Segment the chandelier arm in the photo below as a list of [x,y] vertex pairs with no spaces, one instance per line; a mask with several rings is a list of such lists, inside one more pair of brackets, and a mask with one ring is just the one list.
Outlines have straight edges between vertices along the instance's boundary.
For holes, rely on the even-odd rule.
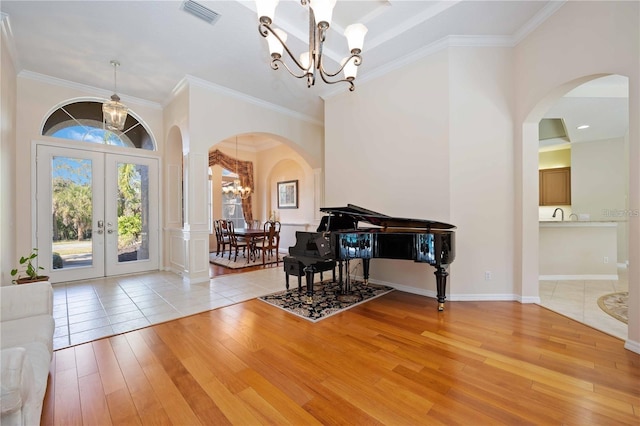
[[355,90],[355,86],[353,82],[353,78],[349,78],[338,80],[332,81],[328,80],[323,72],[320,72],[321,79],[327,84],[333,84],[345,82],[345,83],[349,84],[349,91],[353,91]]
[[321,61],[320,71],[326,75],[328,77],[334,77],[341,73],[347,64],[347,63],[353,59],[354,59],[354,63],[357,67],[358,66],[362,63],[362,59],[360,55],[358,54],[351,54],[351,56],[346,60],[345,60],[343,65],[334,73],[328,72],[324,67]]
[[274,58],[271,62],[271,68],[275,70],[279,70],[279,65],[277,64],[282,64],[283,67],[293,76],[297,78],[302,78],[306,77],[309,73],[305,72],[304,73],[299,75],[295,73],[291,69],[282,59],[278,58]]

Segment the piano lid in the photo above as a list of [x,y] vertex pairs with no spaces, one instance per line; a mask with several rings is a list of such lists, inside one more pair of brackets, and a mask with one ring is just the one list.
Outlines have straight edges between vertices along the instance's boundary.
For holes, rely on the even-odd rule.
[[365,222],[388,229],[399,228],[412,229],[438,229],[447,230],[457,228],[453,225],[436,221],[416,219],[393,217],[357,206],[349,204],[345,207],[338,207],[330,208],[328,207],[320,208],[320,211],[336,215],[348,216],[359,222]]

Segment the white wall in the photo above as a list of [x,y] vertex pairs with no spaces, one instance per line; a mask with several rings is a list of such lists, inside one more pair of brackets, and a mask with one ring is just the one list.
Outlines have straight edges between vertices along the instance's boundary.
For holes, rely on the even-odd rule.
[[[612,2],[567,2],[514,49],[515,59],[516,123],[515,158],[516,172],[514,177],[517,186],[515,214],[519,219],[516,223],[516,284],[524,296],[538,296],[538,227],[537,124],[551,105],[570,90],[587,81],[608,74],[626,75],[630,81],[629,114],[629,210],[640,209],[640,171],[637,160],[640,156],[639,128],[640,70],[639,46],[640,6],[638,2]],[[626,346],[640,352],[640,220],[629,220],[629,339]]]
[[595,221],[620,221],[618,228],[617,263],[625,264],[628,259],[628,223],[629,217],[624,213],[628,212],[627,205],[628,177],[628,150],[627,141],[625,137],[612,139],[574,144],[572,151],[572,211],[577,214],[589,214],[590,220]]
[[[392,216],[427,219],[450,222],[449,137],[449,75],[448,52],[443,51],[365,84],[358,84],[355,91],[342,94],[325,101],[325,205],[335,207],[350,203]],[[409,288],[418,293],[435,294],[435,280],[432,268],[427,265],[409,262],[378,259],[371,263],[371,277],[375,280]]]
[[[326,176],[328,205],[355,204],[394,216],[439,220],[456,225],[457,257],[451,266],[448,293],[450,299],[513,298],[512,264],[513,194],[512,142],[513,128],[511,113],[512,97],[511,55],[509,49],[491,48],[450,48],[376,80],[358,86],[357,91],[326,101]],[[431,267],[404,261],[377,260],[372,263],[372,279],[386,282],[417,293],[432,294],[436,289]],[[491,271],[492,279],[485,282],[485,271]]]
[[[451,222],[458,226],[457,237],[457,258],[452,267],[451,292],[464,294],[465,298],[510,299],[516,294],[513,284],[513,230],[514,222],[513,205],[514,201],[513,166],[513,119],[512,115],[513,95],[512,56],[510,48],[452,48],[449,55],[450,59],[450,146]],[[486,279],[486,272],[490,273],[490,279]]]
[[16,224],[16,211],[14,207],[16,198],[15,176],[16,166],[15,156],[17,93],[17,87],[16,74],[13,61],[9,53],[7,42],[5,23],[3,19],[0,29],[2,33],[0,49],[0,98],[1,102],[0,109],[0,238],[0,285],[11,285],[11,278],[10,271],[17,266],[18,257],[15,246],[16,236],[15,228]]
[[571,156],[572,167],[571,171],[572,209],[575,214],[590,214],[590,220],[619,220],[606,213],[625,209],[628,181],[625,164],[628,160],[624,138],[613,139],[580,143],[573,144]]

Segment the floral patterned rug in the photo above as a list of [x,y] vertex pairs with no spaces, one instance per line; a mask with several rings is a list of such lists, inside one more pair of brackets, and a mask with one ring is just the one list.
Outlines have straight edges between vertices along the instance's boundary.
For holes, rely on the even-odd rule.
[[597,302],[600,308],[605,312],[618,320],[628,324],[628,292],[618,292],[616,293],[608,294],[600,297]]
[[[239,254],[237,260],[233,261],[235,257],[233,253],[230,260],[229,257],[229,252],[226,251],[217,256],[215,252],[209,253],[210,263],[232,269],[240,269],[255,266],[262,265],[262,258],[260,253],[254,258],[247,259],[242,253]],[[265,264],[269,264],[276,263],[275,255],[270,258],[265,258]],[[283,258],[281,254],[279,257],[279,263],[283,263]]]
[[302,291],[298,292],[297,285],[292,289],[260,297],[258,299],[312,322],[317,322],[330,316],[372,299],[384,295],[394,289],[390,287],[368,283],[366,286],[362,281],[351,281],[352,293],[347,295],[341,295],[339,285],[328,280],[320,283],[314,283],[314,290],[312,300],[306,295],[306,286],[302,286]]

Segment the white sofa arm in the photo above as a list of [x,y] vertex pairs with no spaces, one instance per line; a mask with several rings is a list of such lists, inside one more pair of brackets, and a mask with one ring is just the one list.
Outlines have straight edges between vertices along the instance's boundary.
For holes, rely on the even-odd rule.
[[14,347],[1,350],[1,385],[0,402],[2,418],[2,424],[20,424],[23,416],[22,409],[24,405],[28,400],[34,386],[34,375],[32,367],[27,357],[25,348],[19,347]]
[[53,290],[51,284],[46,281],[33,283],[5,286],[0,287],[0,321],[8,321],[33,316],[46,314],[53,315]]

